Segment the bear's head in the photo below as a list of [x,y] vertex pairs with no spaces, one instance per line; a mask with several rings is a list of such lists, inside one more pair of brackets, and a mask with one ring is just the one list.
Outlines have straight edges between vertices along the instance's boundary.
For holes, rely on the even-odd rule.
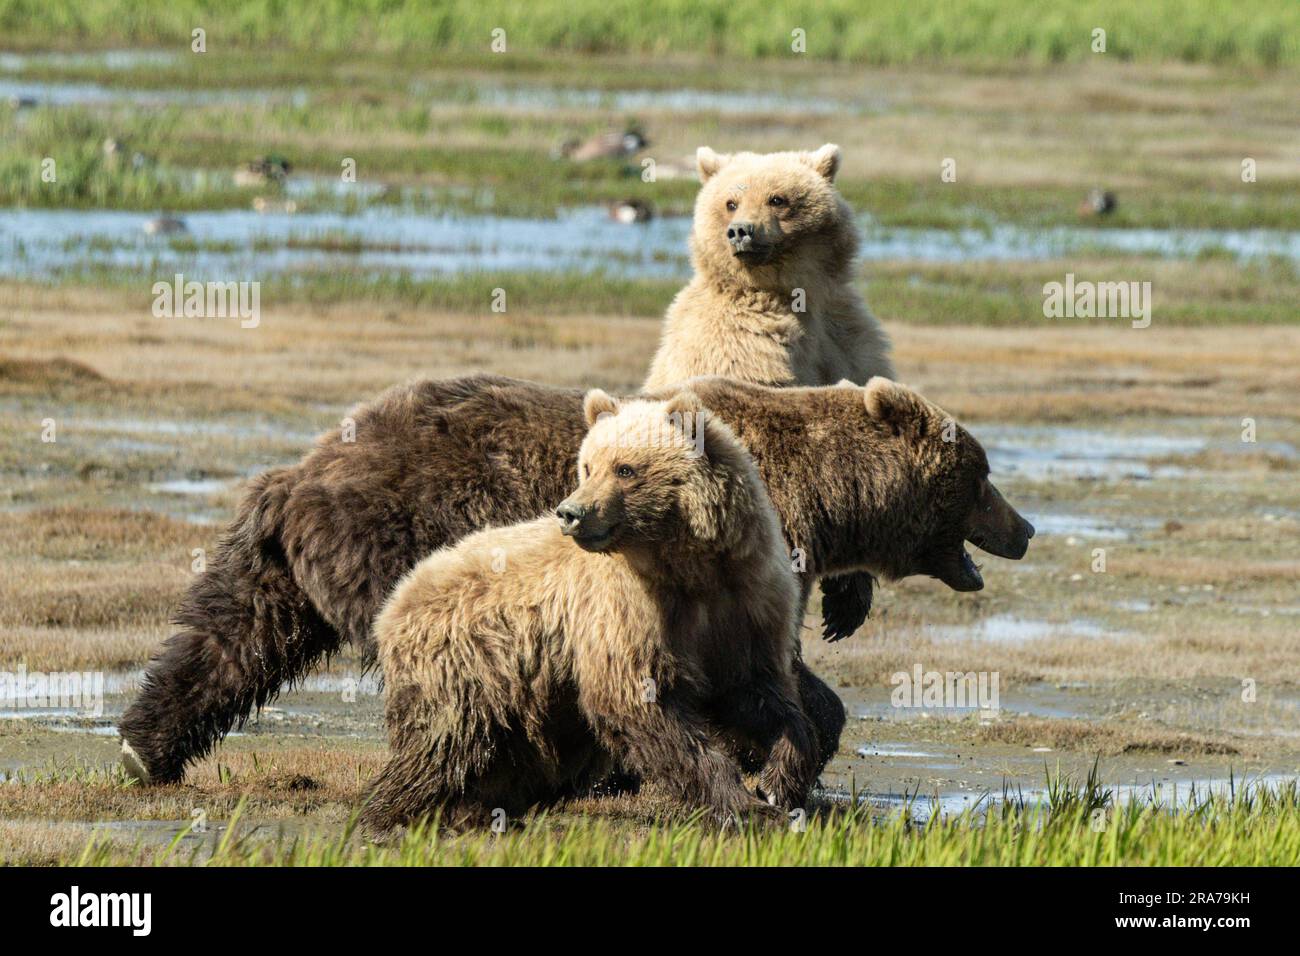
[[589,429],[578,455],[579,487],[556,509],[562,531],[586,550],[594,552],[646,548],[656,550],[671,543],[675,552],[718,552],[732,548],[769,515],[771,530],[779,538],[779,526],[750,456],[725,424],[710,414],[692,391],[682,391],[666,402],[636,400],[620,403],[598,388],[584,396],[584,413]]
[[702,185],[696,203],[691,245],[697,272],[750,289],[784,290],[802,283],[812,284],[818,276],[838,277],[852,264],[857,242],[850,209],[833,186],[840,162],[839,146],[828,144],[813,152],[800,152],[719,154],[704,146],[697,151],[697,164]]
[[964,546],[966,541],[995,556],[1019,560],[1026,552],[1035,529],[1003,497],[989,479],[989,465],[982,445],[948,414],[911,389],[881,377],[873,377],[863,390],[868,416],[879,440],[872,443],[874,466],[892,470],[888,484],[896,498],[885,531],[894,542],[907,542],[906,548],[881,547],[888,563],[877,570],[894,579],[917,573],[932,576],[962,592],[982,589],[983,577]]

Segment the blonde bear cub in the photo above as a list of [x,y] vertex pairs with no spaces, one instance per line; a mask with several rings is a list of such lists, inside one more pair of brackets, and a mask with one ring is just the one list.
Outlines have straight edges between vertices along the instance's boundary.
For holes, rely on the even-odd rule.
[[768,386],[829,385],[844,379],[863,385],[874,375],[894,378],[886,334],[862,302],[853,284],[858,239],[850,208],[833,185],[841,160],[838,146],[828,144],[813,152],[719,154],[706,147],[699,148],[697,162],[702,185],[696,201],[690,244],[694,276],[669,306],[660,343],[643,389],[652,393],[695,377],[715,375]]
[[[549,517],[476,533],[420,562],[401,582],[376,620],[375,631],[387,692],[386,717],[392,753],[362,814],[367,828],[380,832],[439,812],[452,825],[485,822],[501,811],[513,817],[587,788],[617,763],[694,807],[706,807],[721,818],[801,806],[821,767],[814,731],[798,702],[794,673],[798,589],[774,509],[751,458],[728,428],[686,391],[667,402],[630,401],[622,405],[597,389],[583,401],[589,431],[580,448],[578,489]],[[757,754],[761,798],[744,787],[739,764]]]

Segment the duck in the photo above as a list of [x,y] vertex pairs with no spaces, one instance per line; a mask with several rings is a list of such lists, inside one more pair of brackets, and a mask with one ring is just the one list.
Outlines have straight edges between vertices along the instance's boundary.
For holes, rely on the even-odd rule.
[[612,130],[595,135],[584,141],[571,139],[562,144],[559,151],[560,156],[576,162],[584,162],[592,160],[626,158],[646,148],[650,143],[636,128],[629,128],[621,132]]
[[1087,217],[1108,215],[1117,208],[1117,199],[1113,192],[1100,189],[1092,189],[1079,207],[1079,215]]
[[108,137],[103,142],[101,148],[107,164],[115,167],[128,161],[132,169],[139,170],[150,164],[150,159],[142,153],[130,150],[122,140],[114,137]]
[[188,228],[183,220],[175,217],[160,216],[147,220],[142,227],[144,232],[149,235],[169,235],[187,232]]
[[654,218],[654,207],[648,202],[636,199],[609,202],[607,207],[610,218],[618,223],[629,224],[647,222]]
[[280,156],[270,155],[261,157],[245,164],[236,170],[234,176],[235,185],[240,187],[259,186],[270,184],[282,184],[289,174],[291,169],[289,162]]

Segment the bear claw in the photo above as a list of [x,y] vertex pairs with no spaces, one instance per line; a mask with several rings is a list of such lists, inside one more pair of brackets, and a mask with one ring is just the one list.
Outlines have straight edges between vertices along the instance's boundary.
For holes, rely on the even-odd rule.
[[142,784],[147,785],[151,783],[151,775],[144,763],[129,743],[124,740],[122,744],[122,764],[127,774],[134,780]]

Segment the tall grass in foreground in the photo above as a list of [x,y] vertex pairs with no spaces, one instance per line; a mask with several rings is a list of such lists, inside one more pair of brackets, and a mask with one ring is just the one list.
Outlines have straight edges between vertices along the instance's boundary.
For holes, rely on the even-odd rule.
[[1123,59],[1172,60],[1273,67],[1300,63],[1300,6],[1290,0],[1260,0],[1246,5],[1225,0],[1097,0],[1033,4],[996,0],[871,0],[831,0],[794,6],[757,0],[542,0],[521,4],[516,0],[250,0],[218,4],[195,0],[0,0],[0,34],[9,46],[163,44],[187,47],[196,25],[207,30],[209,49],[274,45],[306,50],[410,50],[487,53],[494,29],[505,28],[509,52],[590,52],[685,53],[740,57],[791,56],[791,31],[804,29],[809,57],[880,64],[957,60],[995,62],[1014,60],[1057,62],[1092,58],[1091,31],[1098,26],[1107,30],[1107,55]]
[[[726,833],[698,821],[637,828],[605,818],[583,818],[575,822],[537,817],[525,826],[500,835],[482,833],[450,837],[433,826],[418,828],[390,846],[371,846],[358,840],[351,824],[337,836],[259,839],[235,817],[215,845],[182,849],[182,836],[154,856],[155,865],[436,866],[926,866],[1295,865],[1300,862],[1300,789],[1293,783],[1275,789],[1245,786],[1232,793],[1196,796],[1178,809],[1139,799],[1119,804],[1092,776],[1079,787],[1061,777],[1049,781],[1046,802],[1031,804],[1012,798],[983,813],[969,810],[952,819],[935,814],[920,824],[906,811],[879,823],[864,809],[825,812],[810,819],[806,830],[747,828]],[[102,866],[140,857],[93,837],[75,863]]]

